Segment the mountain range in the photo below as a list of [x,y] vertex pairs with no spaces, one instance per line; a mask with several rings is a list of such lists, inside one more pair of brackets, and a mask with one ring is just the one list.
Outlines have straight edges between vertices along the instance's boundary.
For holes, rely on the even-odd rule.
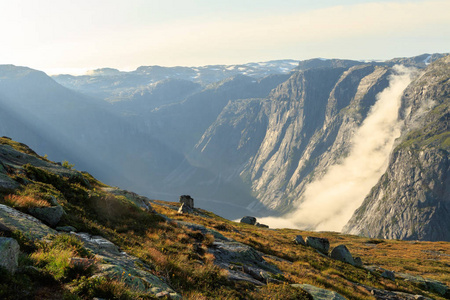
[[341,231],[377,238],[434,240],[450,240],[450,226],[446,217],[450,211],[449,172],[449,82],[450,58],[444,54],[425,54],[415,57],[372,62],[332,59],[315,59],[303,61],[286,60],[230,66],[178,67],[140,67],[136,71],[124,72],[112,69],[100,69],[83,76],[61,75],[50,77],[40,71],[9,65],[0,66],[0,132],[4,135],[28,144],[39,153],[57,161],[67,160],[80,169],[86,170],[109,184],[132,190],[153,198],[169,200],[184,194],[193,195],[199,206],[231,219],[247,214],[264,217],[275,226],[283,220],[298,228]]

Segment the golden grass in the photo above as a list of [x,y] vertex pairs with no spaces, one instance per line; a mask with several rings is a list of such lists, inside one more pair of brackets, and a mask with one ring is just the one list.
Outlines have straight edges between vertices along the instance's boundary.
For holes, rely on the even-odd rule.
[[4,200],[9,206],[22,208],[41,207],[50,207],[51,205],[46,200],[38,199],[34,198],[30,196],[14,195],[7,195],[4,199]]

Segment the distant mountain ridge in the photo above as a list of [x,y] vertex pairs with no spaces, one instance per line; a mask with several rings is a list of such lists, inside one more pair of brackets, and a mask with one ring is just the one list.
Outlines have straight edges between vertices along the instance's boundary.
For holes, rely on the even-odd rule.
[[[440,77],[444,54],[426,54],[411,58],[398,58],[382,62],[367,62],[337,59],[296,61],[288,60],[238,66],[212,66],[193,68],[142,67],[133,72],[122,72],[112,69],[100,69],[87,76],[60,75],[50,78],[43,73],[12,66],[1,66],[0,75],[0,101],[15,115],[8,118],[9,112],[0,122],[3,134],[27,143],[41,154],[49,154],[53,160],[67,159],[111,184],[119,185],[146,195],[167,200],[180,194],[194,194],[203,208],[217,212],[227,218],[237,218],[236,211],[260,215],[281,215],[295,209],[302,200],[306,189],[311,182],[324,176],[331,165],[341,162],[351,151],[351,139],[366,119],[379,94],[389,86],[391,75],[395,73],[393,66],[398,63],[436,74],[421,83],[424,91],[446,89],[446,73]],[[419,116],[409,102],[405,100],[401,118],[406,118],[406,106],[412,107],[411,116]],[[449,239],[444,231],[442,236],[417,235],[421,239]],[[448,116],[444,114],[432,124],[444,124]],[[439,139],[449,131],[446,127],[440,130]],[[31,127],[40,134],[40,138],[28,132]],[[418,123],[410,121],[405,126],[412,129]],[[361,208],[357,213],[360,219],[366,212]],[[437,197],[444,200],[447,194],[439,192]],[[440,163],[436,172],[445,174]],[[443,157],[448,156],[448,149],[441,150]],[[448,94],[443,93],[443,102],[448,101]],[[28,113],[20,108],[33,107]],[[22,118],[33,125],[18,122]],[[432,128],[428,124],[418,128]],[[437,205],[448,205],[439,200]],[[393,226],[393,220],[384,227]],[[442,78],[435,83],[432,78]],[[426,100],[417,98],[418,103]],[[57,149],[52,145],[62,145]]]

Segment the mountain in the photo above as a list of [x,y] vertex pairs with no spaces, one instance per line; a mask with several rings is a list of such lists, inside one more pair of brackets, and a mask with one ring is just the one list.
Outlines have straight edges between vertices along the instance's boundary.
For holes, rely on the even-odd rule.
[[402,112],[405,117],[403,133],[390,158],[388,169],[383,175],[346,226],[344,232],[368,236],[395,239],[422,240],[450,240],[450,221],[448,217],[450,212],[450,109],[450,55],[433,63],[413,82],[406,89],[402,98],[403,108]]
[[[7,300],[24,299],[221,299],[381,299],[447,299],[450,295],[448,268],[450,253],[450,243],[414,242],[374,239],[329,232],[310,232],[291,229],[270,229],[265,226],[230,221],[198,207],[196,200],[185,196],[179,198],[182,203],[153,200],[129,191],[107,186],[86,172],[79,172],[69,165],[60,165],[40,156],[27,146],[7,138],[0,138],[0,297]],[[188,204],[188,212],[179,213]]]
[[[422,72],[432,72],[422,81],[423,92],[446,90],[446,71],[440,60],[445,54],[425,54],[416,57],[367,62],[335,59],[313,59],[299,62],[279,61],[238,66],[174,67],[142,67],[129,73],[111,69],[101,69],[84,76],[61,75],[50,78],[41,72],[5,65],[3,79],[6,83],[0,88],[0,97],[5,108],[0,125],[5,135],[31,144],[39,154],[48,154],[51,159],[66,160],[91,172],[106,182],[150,196],[168,200],[183,194],[193,195],[200,206],[230,219],[239,218],[243,213],[272,218],[261,220],[274,226],[340,231],[359,207],[358,214],[344,229],[348,231],[366,227],[358,224],[369,214],[366,196],[379,190],[379,195],[389,192],[379,188],[381,176],[394,165],[393,157],[400,155],[407,162],[418,156],[417,148],[408,148],[412,156],[395,149],[406,149],[395,139],[413,141],[423,133],[436,127],[436,139],[440,140],[449,130],[441,126],[449,116],[438,113],[440,121],[424,119],[422,97],[407,98]],[[431,221],[446,211],[446,150],[440,146],[439,151],[430,152],[427,168],[436,170],[419,184],[403,187],[424,196],[408,198],[430,203],[420,222],[409,222],[407,212],[402,219],[402,230],[395,227],[396,218],[377,223],[400,232],[415,224],[429,224],[439,232],[430,237],[428,233],[392,235],[385,233],[369,233],[373,236],[447,240],[446,223]],[[391,186],[389,191],[391,199],[400,199],[404,190]],[[427,190],[420,190],[418,186],[432,184],[430,200]],[[411,172],[405,162],[396,172]],[[397,208],[391,210],[399,213],[401,205],[393,200]],[[392,173],[389,178],[402,177]],[[438,102],[430,101],[431,108]],[[408,68],[398,67],[399,62]]]

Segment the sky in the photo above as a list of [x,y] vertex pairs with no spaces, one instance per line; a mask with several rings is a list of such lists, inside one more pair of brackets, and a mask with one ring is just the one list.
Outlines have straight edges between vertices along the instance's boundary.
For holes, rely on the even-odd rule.
[[315,58],[375,59],[379,60],[417,55],[425,53],[450,52],[450,0],[399,0],[395,1],[333,0],[234,0],[220,1],[198,0],[0,0],[0,64],[10,64],[26,66],[53,74],[64,73],[81,74],[88,70],[104,67],[110,67],[122,70],[133,70],[142,65],[181,66],[197,66],[215,64],[233,64],[281,59],[294,59],[301,60]]

